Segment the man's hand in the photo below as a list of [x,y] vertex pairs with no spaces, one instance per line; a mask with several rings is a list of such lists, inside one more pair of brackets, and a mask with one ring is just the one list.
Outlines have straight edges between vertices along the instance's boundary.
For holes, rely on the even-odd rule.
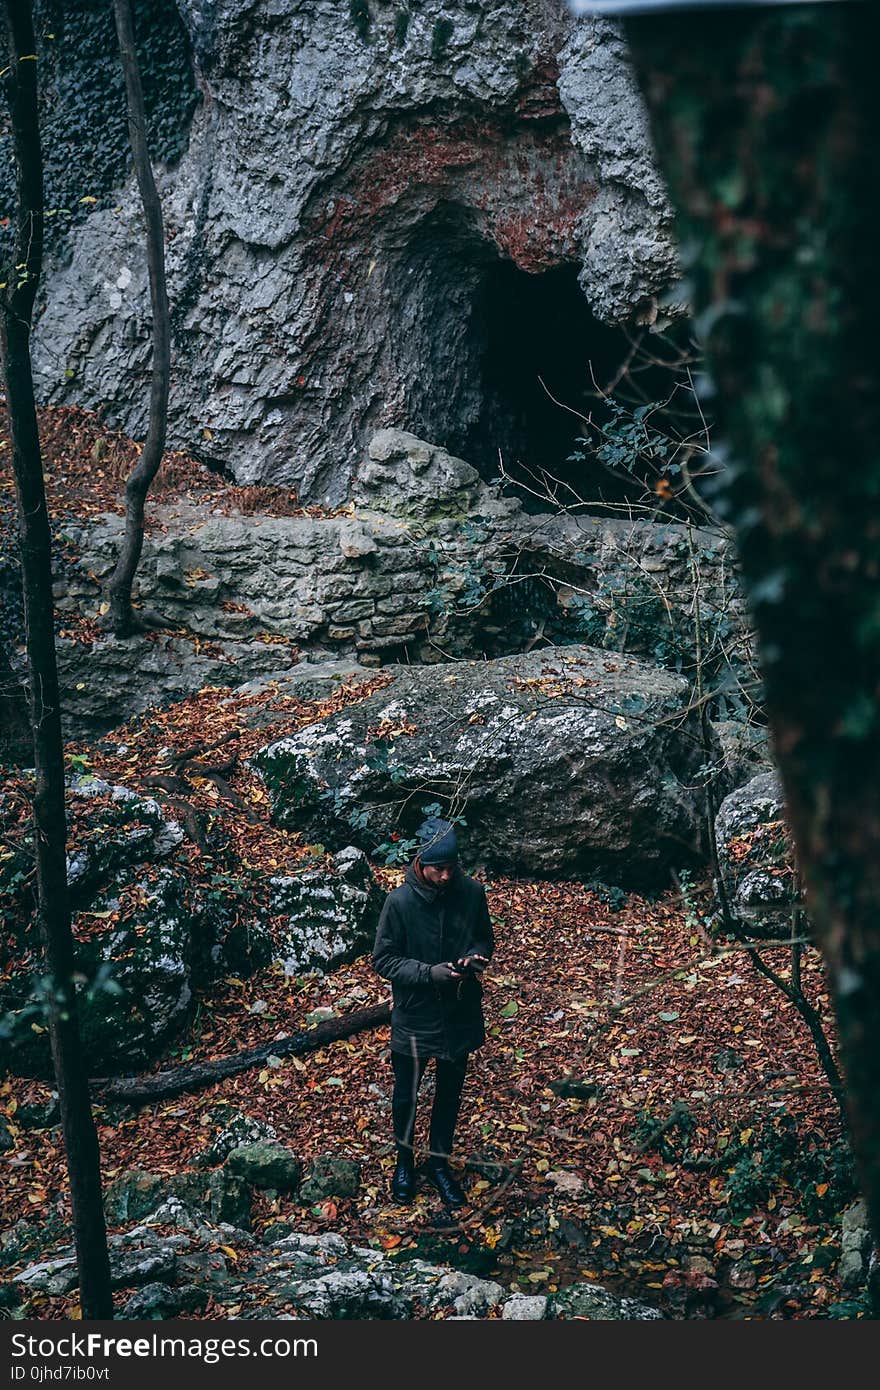
[[460,973],[451,962],[443,962],[431,966],[430,975],[431,982],[437,985],[458,981],[462,978]]
[[472,970],[476,975],[480,976],[489,964],[489,958],[478,954],[473,954],[460,958],[457,962],[457,966],[462,972]]

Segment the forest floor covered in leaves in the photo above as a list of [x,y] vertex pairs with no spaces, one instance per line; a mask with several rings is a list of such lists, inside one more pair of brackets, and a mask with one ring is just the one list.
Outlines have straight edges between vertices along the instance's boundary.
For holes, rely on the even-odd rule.
[[[486,882],[498,948],[486,981],[487,1043],[473,1058],[465,1089],[456,1155],[471,1205],[452,1223],[424,1183],[411,1210],[394,1207],[387,1192],[395,1155],[391,1139],[388,1028],[366,1032],[303,1056],[276,1060],[204,1090],[136,1110],[117,1103],[96,1105],[105,1181],[132,1167],[171,1175],[188,1168],[234,1109],[265,1121],[304,1162],[324,1153],[354,1158],[362,1167],[358,1196],[310,1205],[257,1193],[254,1228],[287,1218],[302,1232],[333,1231],[404,1260],[415,1255],[467,1268],[521,1291],[544,1292],[587,1277],[652,1302],[672,1316],[791,1318],[859,1315],[837,1281],[841,1210],[855,1195],[843,1150],[841,1118],[805,1027],[788,1001],[754,969],[741,945],[706,933],[697,892],[652,901],[598,886],[496,879]],[[166,813],[179,819],[181,797],[194,813],[180,853],[193,877],[213,885],[247,871],[249,884],[320,861],[324,851],[270,825],[266,791],[246,760],[259,747],[360,697],[387,679],[381,672],[364,687],[343,686],[325,701],[306,704],[271,688],[243,699],[213,688],[129,722],[96,744],[67,747],[69,771],[90,773],[164,800],[155,780],[171,774],[181,785]],[[388,990],[365,956],[327,976],[289,977],[280,965],[218,981],[199,998],[190,1026],[156,1067],[222,1056],[299,1031],[317,1007],[344,1013],[387,999]],[[60,1128],[26,1129],[16,1119],[21,1109],[50,1099],[48,1084],[10,1077],[0,1085],[0,1105],[13,1145],[0,1155],[0,1222],[6,1228],[23,1217],[51,1228],[67,1216],[68,1200]],[[109,510],[127,462],[92,421],[70,417],[48,438],[53,514]],[[7,781],[5,834],[23,833],[29,812],[29,788]],[[806,952],[803,988],[832,1029],[818,954]],[[35,1317],[68,1317],[77,1302],[75,1294],[33,1303]],[[70,818],[70,846],[91,832],[87,810]],[[426,1142],[431,1073],[424,1083],[417,1142]],[[77,497],[70,478],[85,478],[82,457],[92,458],[92,480]],[[377,868],[383,888],[399,883],[401,870]],[[246,1279],[247,1256],[219,1253]],[[222,743],[223,778],[205,773]],[[777,969],[787,969],[786,950],[764,950]],[[235,1315],[236,1306],[213,1304],[208,1316]],[[217,504],[229,505],[230,488],[218,479]],[[74,923],[77,934],[90,930],[84,913]],[[188,461],[177,486],[189,491]],[[296,498],[274,499],[292,514]],[[65,450],[75,459],[65,482]]]
[[[451,1226],[426,1185],[411,1210],[391,1206],[388,1030],[380,1029],[136,1112],[97,1107],[105,1179],[131,1166],[171,1174],[187,1168],[234,1107],[274,1125],[280,1140],[304,1160],[328,1152],[351,1157],[363,1164],[360,1195],[311,1207],[258,1194],[254,1225],[289,1218],[303,1231],[334,1230],[359,1242],[463,1265],[520,1290],[539,1292],[586,1276],[657,1303],[675,1315],[824,1316],[841,1298],[834,1271],[840,1247],[833,1176],[825,1154],[840,1136],[840,1120],[800,1023],[767,982],[743,966],[740,954],[708,954],[676,902],[630,899],[616,912],[577,884],[528,884],[503,881],[488,885],[499,940],[486,995],[489,1037],[468,1075],[457,1142],[472,1206]],[[356,992],[359,1008],[387,993],[366,957],[328,977],[296,981],[273,966],[246,981],[230,978],[201,1000],[193,1027],[175,1051],[177,1059],[219,1056],[302,1028],[307,1013]],[[67,1205],[63,1155],[58,1130],[19,1136],[14,1153],[4,1155],[3,1224]],[[36,1081],[8,1080],[1,1101],[13,1126],[15,1105],[46,1100],[49,1089]],[[683,1121],[650,1138],[678,1105]],[[65,1300],[58,1301],[38,1315],[65,1316]],[[812,967],[814,995],[822,990],[818,968]]]

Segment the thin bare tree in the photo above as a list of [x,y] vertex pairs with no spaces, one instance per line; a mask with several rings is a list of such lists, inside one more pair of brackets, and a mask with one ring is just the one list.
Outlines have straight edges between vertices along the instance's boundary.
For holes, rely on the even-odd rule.
[[129,139],[146,225],[146,243],[152,314],[152,371],[148,430],[141,454],[126,483],[126,524],[118,562],[109,583],[109,624],[116,636],[127,637],[139,629],[132,606],[132,587],[143,547],[145,503],[148,491],[161,465],[166,436],[171,363],[170,344],[170,319],[166,284],[163,215],[148,149],[143,91],[135,43],[131,0],[112,0],[126,91]]
[[83,1318],[110,1318],[113,1310],[101,1184],[99,1150],[77,1020],[73,943],[66,871],[66,825],[63,746],[55,646],[50,524],[45,493],[30,352],[31,318],[42,265],[44,211],[43,178],[37,102],[37,69],[31,0],[6,0],[9,58],[6,77],[17,178],[18,204],[14,258],[0,293],[0,354],[5,379],[17,502],[26,635],[27,683],[35,771],[34,818],[38,924],[46,968],[44,996],[69,1176]]

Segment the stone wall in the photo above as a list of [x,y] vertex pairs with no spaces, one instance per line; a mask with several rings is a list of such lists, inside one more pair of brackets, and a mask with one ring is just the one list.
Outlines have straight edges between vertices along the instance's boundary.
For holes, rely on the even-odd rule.
[[[136,599],[163,630],[128,643],[106,637],[91,645],[62,638],[59,655],[71,728],[97,731],[147,705],[211,683],[237,684],[267,673],[290,671],[300,658],[347,657],[368,667],[396,661],[427,662],[508,654],[548,642],[581,642],[639,654],[691,676],[695,604],[707,629],[724,622],[730,648],[743,669],[748,658],[741,604],[730,554],[720,537],[676,526],[582,515],[526,513],[516,500],[485,484],[467,463],[397,430],[376,435],[359,474],[356,503],[335,514],[290,517],[209,514],[187,502],[154,508],[136,583]],[[124,521],[117,515],[66,529],[79,560],[55,592],[60,613],[98,615],[104,583],[114,564]],[[695,591],[693,553],[699,568],[699,595]]]

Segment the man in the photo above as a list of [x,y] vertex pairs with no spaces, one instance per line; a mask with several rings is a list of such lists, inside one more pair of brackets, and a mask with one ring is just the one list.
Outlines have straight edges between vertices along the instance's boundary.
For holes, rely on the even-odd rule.
[[421,850],[407,869],[404,884],[388,895],[378,925],[372,961],[378,973],[392,983],[391,1047],[394,1076],[392,1116],[398,1160],[392,1180],[392,1196],[403,1205],[412,1201],[416,1186],[413,1141],[418,1089],[429,1060],[435,1058],[435,1095],[431,1113],[428,1161],[423,1169],[449,1209],[463,1205],[466,1199],[448,1164],[470,1052],[485,1041],[480,977],[495,949],[484,887],[459,869],[456,831],[450,822],[431,817],[420,829]]

